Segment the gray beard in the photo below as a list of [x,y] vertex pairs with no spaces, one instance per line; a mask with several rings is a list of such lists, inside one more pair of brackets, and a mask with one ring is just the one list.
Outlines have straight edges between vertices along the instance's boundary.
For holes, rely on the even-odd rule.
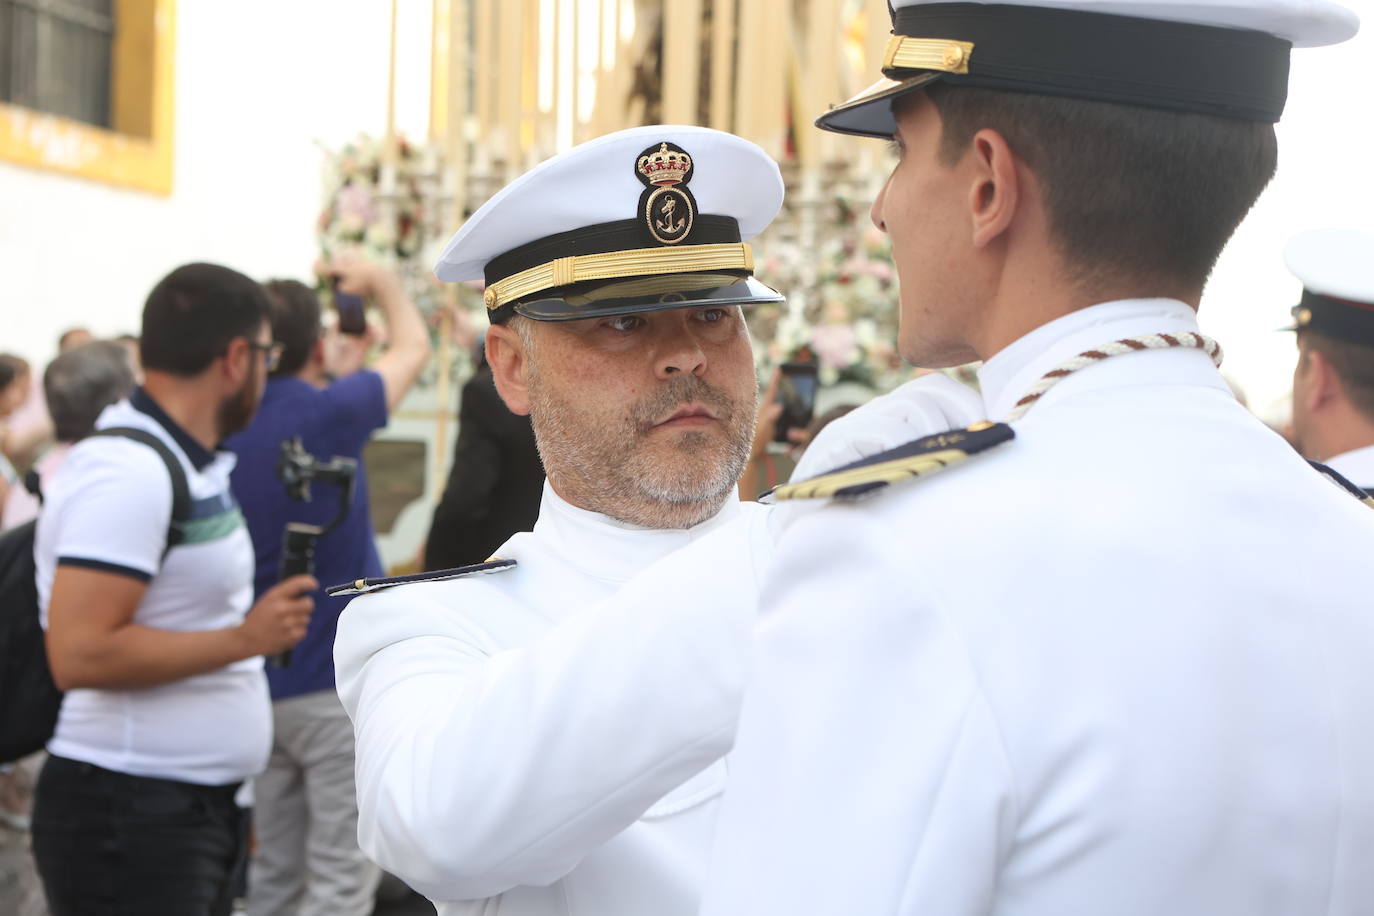
[[[733,495],[750,453],[755,415],[752,404],[739,404],[694,376],[680,376],[667,381],[656,393],[631,406],[622,421],[613,428],[590,428],[585,419],[532,375],[529,380],[532,422],[539,452],[551,482],[563,497],[575,505],[632,524],[655,529],[688,529],[714,516]],[[688,431],[679,435],[669,459],[648,455],[642,445],[654,421],[681,404],[696,400],[712,408],[728,434],[724,444],[702,432]]]

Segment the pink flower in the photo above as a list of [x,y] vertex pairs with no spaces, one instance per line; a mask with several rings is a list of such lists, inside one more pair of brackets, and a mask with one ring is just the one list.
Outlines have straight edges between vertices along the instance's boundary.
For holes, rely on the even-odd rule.
[[842,369],[852,364],[860,354],[854,329],[849,324],[826,324],[815,327],[810,338],[821,368]]
[[371,191],[359,183],[350,183],[339,190],[336,199],[336,206],[339,219],[351,223],[355,220],[363,225],[370,225],[376,217]]

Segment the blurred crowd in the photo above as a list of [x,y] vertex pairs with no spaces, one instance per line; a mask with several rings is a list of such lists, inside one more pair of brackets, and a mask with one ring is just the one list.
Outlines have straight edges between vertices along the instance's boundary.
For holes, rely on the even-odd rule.
[[[34,916],[48,911],[43,897],[72,890],[74,876],[100,884],[90,852],[147,816],[116,811],[156,789],[176,806],[216,807],[224,816],[189,828],[177,845],[192,860],[129,874],[146,885],[147,912],[178,911],[160,898],[168,868],[203,877],[189,895],[212,893],[225,869],[236,873],[225,907],[245,904],[250,912],[369,913],[382,875],[357,849],[351,726],[335,694],[331,651],[342,600],[326,596],[320,585],[381,574],[362,450],[388,420],[430,359],[429,329],[394,273],[357,257],[316,265],[318,284],[287,280],[257,282],[219,265],[187,264],[163,279],[147,297],[142,335],[99,340],[82,327],[61,334],[58,356],[39,371],[21,356],[0,355],[0,529],[33,538],[53,678],[67,696],[45,751],[0,766],[0,815],[7,853],[0,864],[0,910]],[[443,535],[429,539],[425,555],[432,564],[455,565],[479,559],[536,515],[543,476],[528,423],[500,406],[488,372],[479,371],[464,389],[453,477],[435,516]],[[98,427],[141,428],[185,456],[179,471],[154,465],[142,444],[89,437]],[[248,666],[265,654],[279,661],[268,669],[269,709],[218,673]],[[283,536],[289,524],[313,531],[310,563],[283,588]],[[316,287],[366,302],[373,318],[359,327],[342,329]],[[66,615],[92,595],[114,590],[116,610],[93,629]],[[166,625],[180,638],[206,626],[224,637],[220,646],[174,641],[121,642],[124,633],[155,634]],[[287,486],[283,444],[294,444],[305,491]],[[227,854],[244,833],[252,836],[252,862]],[[346,479],[317,478],[310,493],[312,468],[346,468]],[[235,789],[210,798],[195,788],[208,782]],[[120,726],[124,735],[111,745],[102,729]],[[57,900],[60,913],[82,905]]]

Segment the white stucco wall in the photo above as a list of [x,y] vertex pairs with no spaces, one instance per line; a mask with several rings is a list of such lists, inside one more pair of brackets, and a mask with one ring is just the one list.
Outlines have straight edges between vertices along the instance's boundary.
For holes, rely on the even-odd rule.
[[[0,162],[0,350],[16,352],[42,366],[55,352],[57,335],[69,326],[86,326],[99,335],[138,331],[142,303],[152,284],[176,265],[195,260],[219,261],[256,277],[305,276],[315,255],[314,227],[320,204],[320,143],[335,147],[361,131],[379,134],[385,129],[390,4],[379,0],[238,0],[180,0],[177,11],[174,191],[166,198]],[[429,0],[402,0],[398,74],[398,127],[409,135],[423,139],[428,122]]]
[[[381,0],[182,0],[177,4],[174,191],[168,198],[0,162],[0,350],[19,353],[40,369],[56,352],[57,336],[67,328],[83,325],[99,336],[138,332],[144,298],[158,279],[183,262],[206,260],[225,264],[258,278],[290,276],[306,279],[316,253],[315,226],[321,203],[321,144],[335,148],[360,132],[382,135],[386,121],[390,4]],[[423,140],[428,127],[431,0],[401,0],[398,30],[397,126],[405,135]],[[412,504],[394,530],[379,538],[388,565],[413,556],[429,527],[429,501],[423,498]],[[429,441],[434,423],[402,415],[383,436]]]

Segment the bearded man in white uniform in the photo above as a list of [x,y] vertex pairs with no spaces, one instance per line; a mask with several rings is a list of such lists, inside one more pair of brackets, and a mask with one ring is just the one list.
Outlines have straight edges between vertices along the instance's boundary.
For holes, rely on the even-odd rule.
[[1374,233],[1338,228],[1307,231],[1290,241],[1285,256],[1291,271],[1303,282],[1302,300],[1293,309],[1299,354],[1293,382],[1293,436],[1296,446],[1306,457],[1325,464],[1374,497]]
[[760,600],[760,625],[703,912],[712,916],[895,914],[930,916],[1356,916],[1374,909],[1374,622],[1366,572],[1374,552],[1374,513],[1312,468],[1236,402],[1214,365],[1220,348],[1199,333],[1195,312],[1214,259],[1272,174],[1291,45],[1334,43],[1355,33],[1355,15],[1324,0],[931,3],[897,0],[883,84],[820,118],[821,127],[895,140],[898,160],[872,214],[891,237],[901,284],[901,351],[913,364],[937,367],[977,358],[988,424],[932,438],[776,494],[825,499],[795,512],[780,536]]
[[[516,535],[483,567],[415,577],[425,584],[358,583],[356,591],[379,591],[353,601],[341,618],[335,652],[340,695],[356,726],[361,847],[374,859],[435,901],[443,915],[497,912],[505,916],[689,916],[696,913],[746,673],[759,570],[770,548],[764,508],[732,495],[751,445],[757,392],[751,345],[740,308],[782,297],[753,278],[748,240],[777,215],[784,191],[777,167],[756,145],[716,130],[659,126],[617,132],[555,157],[504,189],[470,218],[445,250],[436,272],[443,281],[486,280],[491,321],[486,350],[500,394],[513,412],[530,414],[548,480],[534,532]],[[965,410],[952,386],[925,387],[863,433],[877,442],[910,425],[939,430]],[[704,554],[679,551],[708,537],[714,547]],[[850,445],[815,449],[838,460]]]

